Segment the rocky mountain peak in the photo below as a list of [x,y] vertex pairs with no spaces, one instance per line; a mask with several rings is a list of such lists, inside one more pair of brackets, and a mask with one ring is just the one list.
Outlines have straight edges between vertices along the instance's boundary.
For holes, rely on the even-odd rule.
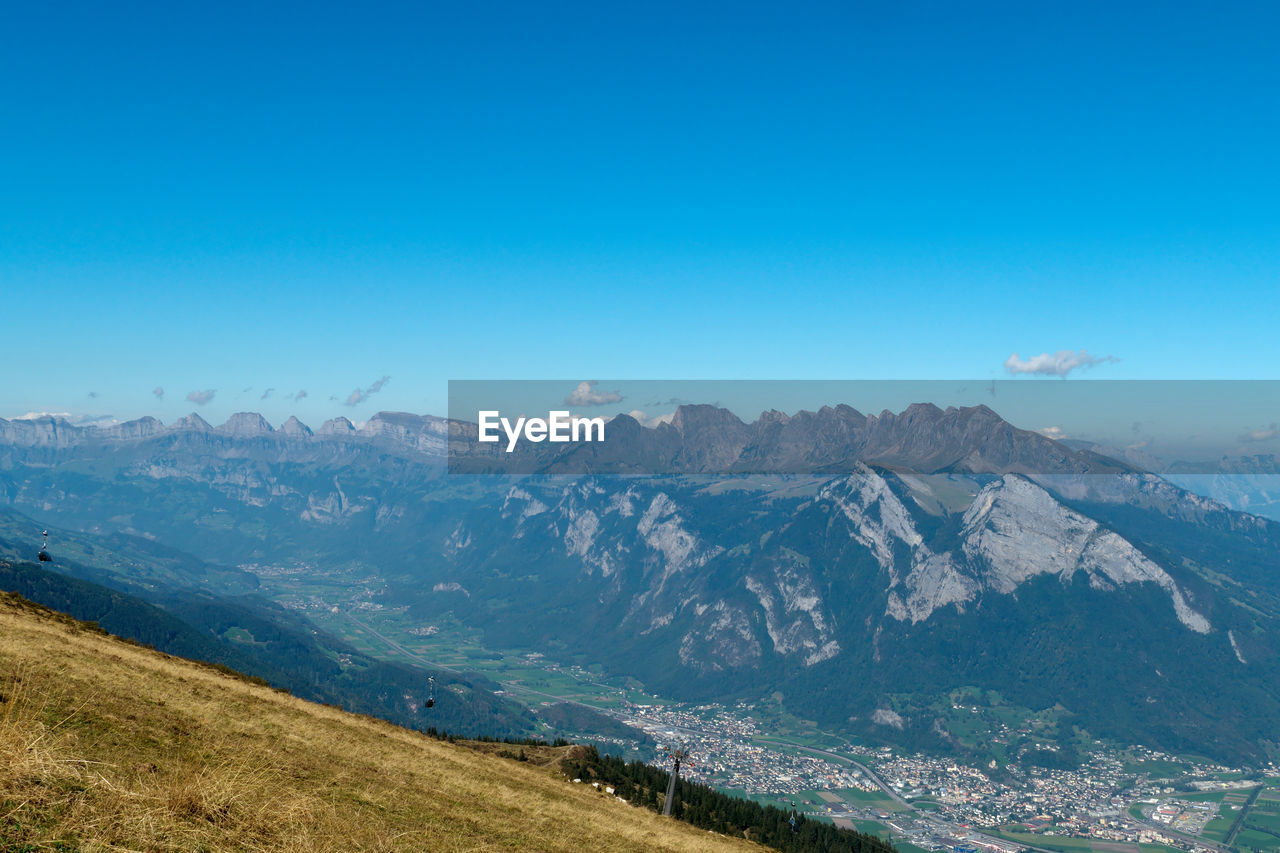
[[146,416],[127,422],[98,428],[99,437],[107,440],[124,441],[144,439],[164,432],[165,428],[162,422],[150,416]]
[[344,417],[340,416],[327,420],[316,432],[317,435],[348,435],[355,434],[356,430],[351,421]]
[[171,431],[191,431],[208,432],[213,431],[213,427],[199,415],[193,412],[188,415],[175,421],[170,428]]
[[296,417],[291,415],[288,420],[283,423],[279,430],[279,432],[285,435],[301,437],[309,437],[313,435],[313,431]]
[[251,412],[240,412],[234,414],[223,424],[217,428],[217,432],[240,437],[247,437],[268,434],[274,431],[272,427],[260,414]]

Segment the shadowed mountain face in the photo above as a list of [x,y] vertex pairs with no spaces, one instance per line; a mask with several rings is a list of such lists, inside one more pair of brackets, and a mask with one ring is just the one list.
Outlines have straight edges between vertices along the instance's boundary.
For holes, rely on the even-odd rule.
[[[63,563],[58,570],[0,559],[0,588],[79,619],[97,622],[107,631],[170,654],[229,667],[310,700],[338,705],[348,710],[375,715],[404,726],[423,729],[431,727],[460,734],[498,736],[522,736],[533,732],[534,720],[520,707],[494,694],[498,685],[481,676],[379,661],[324,633],[304,618],[263,599],[251,596],[218,596],[208,592],[179,588],[150,589],[147,600],[120,590],[80,579],[111,574],[97,567]],[[423,705],[428,677],[435,677],[446,702],[438,702],[429,712]]]
[[[214,564],[303,566],[318,580],[358,576],[383,606],[402,607],[420,622],[448,613],[483,631],[489,644],[598,663],[677,697],[719,698],[782,695],[788,710],[846,731],[944,747],[948,740],[924,700],[965,684],[995,690],[1028,708],[1063,708],[1081,732],[1235,759],[1273,753],[1280,724],[1280,536],[1273,524],[1185,492],[1159,477],[1014,427],[986,407],[944,410],[925,404],[866,417],[846,405],[788,416],[769,411],[750,425],[714,406],[684,406],[670,423],[647,429],[626,416],[613,420],[603,445],[534,445],[513,455],[471,443],[475,425],[410,415],[379,415],[358,429],[339,419],[310,434],[300,423],[275,431],[248,415],[216,428],[184,426],[130,438],[47,431],[0,447],[0,496],[23,510],[67,527],[127,533],[181,546]],[[443,473],[445,438],[473,470],[509,470],[515,460],[549,474],[586,470],[678,472],[664,477],[468,476]]]

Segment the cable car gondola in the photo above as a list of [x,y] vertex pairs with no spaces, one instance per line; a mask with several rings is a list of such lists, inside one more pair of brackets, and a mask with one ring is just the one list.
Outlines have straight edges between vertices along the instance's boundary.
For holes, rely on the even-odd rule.
[[47,552],[48,533],[46,529],[43,533],[43,543],[38,553],[37,557],[39,562],[51,562],[53,557]]

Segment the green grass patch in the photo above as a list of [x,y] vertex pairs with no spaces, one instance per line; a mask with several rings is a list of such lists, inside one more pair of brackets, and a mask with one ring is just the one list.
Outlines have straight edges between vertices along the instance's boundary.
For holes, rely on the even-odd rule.
[[1280,850],[1280,837],[1252,829],[1248,828],[1241,830],[1235,840],[1235,847],[1242,849],[1250,849],[1258,851],[1271,851]]
[[1211,802],[1222,803],[1232,798],[1236,798],[1242,803],[1247,797],[1247,792],[1231,791],[1211,791],[1213,792],[1190,793],[1181,793],[1174,795],[1178,799],[1195,802]]
[[890,837],[891,833],[888,827],[878,821],[868,820],[855,820],[851,821],[860,832],[875,835],[886,839]]
[[1275,814],[1268,812],[1261,812],[1255,808],[1250,811],[1245,821],[1245,825],[1250,828],[1259,828],[1265,831],[1274,833],[1280,837],[1280,815]]
[[1223,843],[1238,814],[1238,810],[1233,809],[1229,811],[1225,810],[1207,824],[1201,834],[1202,838],[1219,843]]
[[1123,767],[1123,772],[1127,774],[1139,775],[1144,773],[1154,778],[1167,778],[1182,775],[1188,771],[1189,767],[1185,763],[1163,760],[1145,760],[1141,761],[1126,762]]

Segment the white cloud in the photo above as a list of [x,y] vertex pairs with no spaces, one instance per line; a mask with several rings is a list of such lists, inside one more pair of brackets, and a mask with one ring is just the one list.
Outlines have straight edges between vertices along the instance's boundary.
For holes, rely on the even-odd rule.
[[1043,353],[1024,360],[1015,351],[1004,363],[1005,370],[1012,374],[1034,374],[1065,377],[1074,370],[1087,368],[1100,364],[1116,362],[1120,360],[1113,356],[1096,357],[1090,355],[1083,349],[1078,351],[1070,350],[1060,350],[1053,354]]
[[108,426],[121,423],[120,419],[112,415],[105,414],[99,415],[90,415],[86,414],[73,417],[70,421],[77,426]]
[[572,406],[596,406],[620,402],[625,398],[617,392],[597,392],[595,388],[599,382],[595,380],[580,382],[573,391],[564,400],[564,404]]
[[260,400],[266,400],[273,396],[275,389],[273,388],[267,388],[260,397]]
[[1045,437],[1055,440],[1061,440],[1067,438],[1067,435],[1061,427],[1056,425],[1038,429],[1034,431]]
[[185,399],[198,405],[203,406],[212,400],[216,393],[216,389],[211,389],[202,391],[192,391],[187,394]]
[[13,417],[11,420],[33,420],[47,417],[64,420],[70,420],[73,416],[68,412],[40,412],[30,411],[25,414]]
[[31,411],[19,416],[14,417],[9,420],[34,420],[42,418],[52,418],[59,421],[65,421],[74,426],[107,426],[120,423],[120,419],[112,415],[106,414],[84,414],[74,415],[68,412],[39,412]]
[[651,417],[641,410],[637,409],[627,413],[630,417],[634,419],[646,428],[653,428],[662,423],[670,423],[674,416],[674,412],[656,415]]
[[366,389],[362,390],[358,388],[352,391],[345,403],[346,406],[353,407],[359,405],[367,400],[371,396],[379,392],[385,385],[389,381],[390,377],[385,375]]
[[1240,440],[1246,442],[1260,442],[1273,440],[1280,436],[1280,429],[1276,423],[1272,423],[1267,427],[1250,431],[1243,435]]

